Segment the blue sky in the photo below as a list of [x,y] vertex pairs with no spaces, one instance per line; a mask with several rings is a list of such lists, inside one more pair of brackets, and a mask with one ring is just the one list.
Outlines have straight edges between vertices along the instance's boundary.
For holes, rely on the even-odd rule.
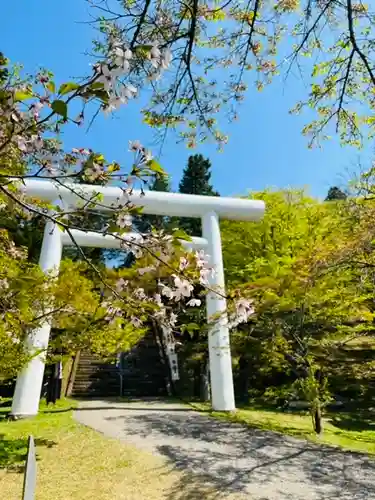
[[[257,190],[269,187],[308,186],[312,195],[324,197],[330,185],[343,185],[355,168],[359,158],[365,166],[370,159],[372,151],[368,148],[361,152],[349,147],[340,147],[337,137],[325,144],[322,149],[308,150],[306,138],[301,135],[302,126],[312,117],[307,114],[292,117],[288,112],[296,101],[306,96],[307,88],[303,82],[292,76],[286,83],[280,79],[260,93],[254,89],[249,92],[245,104],[241,107],[239,121],[226,127],[230,140],[223,153],[217,152],[214,146],[199,147],[194,151],[209,156],[212,163],[213,185],[223,196],[244,194],[249,190]],[[86,2],[82,0],[66,0],[62,2],[43,0],[14,0],[4,5],[0,35],[1,49],[12,61],[22,63],[26,71],[33,72],[42,66],[55,72],[57,84],[72,78],[87,74],[90,59],[84,54],[90,47],[94,33],[90,25],[83,23],[90,19]],[[69,128],[62,137],[66,147],[89,147],[105,154],[108,159],[117,161],[124,166],[132,161],[128,151],[128,140],[139,139],[146,145],[152,144],[152,131],[142,123],[138,104],[135,102],[125,108],[114,118],[98,117],[88,134],[85,129]],[[176,137],[171,134],[165,144],[161,161],[163,168],[171,175],[173,188],[177,188],[181,173],[191,152],[181,143],[176,145]]]

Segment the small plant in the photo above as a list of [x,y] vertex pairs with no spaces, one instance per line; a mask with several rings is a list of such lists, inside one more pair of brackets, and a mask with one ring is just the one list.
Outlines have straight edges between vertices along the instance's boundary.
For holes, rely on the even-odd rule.
[[322,419],[322,413],[323,409],[332,399],[327,386],[327,379],[323,374],[320,368],[308,361],[307,377],[296,380],[296,386],[302,394],[304,398],[309,404],[309,409],[311,414],[314,431],[318,434],[321,434],[323,430]]

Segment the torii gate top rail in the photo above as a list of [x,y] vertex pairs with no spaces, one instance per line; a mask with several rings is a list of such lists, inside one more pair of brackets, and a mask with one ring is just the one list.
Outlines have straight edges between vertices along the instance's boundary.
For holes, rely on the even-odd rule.
[[253,221],[259,220],[263,216],[265,209],[264,201],[239,198],[216,197],[165,192],[147,191],[143,197],[139,190],[134,190],[129,197],[120,187],[110,186],[101,186],[72,183],[64,183],[64,187],[54,181],[34,180],[25,180],[25,189],[28,196],[53,201],[60,198],[69,205],[76,205],[83,202],[77,194],[82,194],[86,199],[90,199],[99,193],[103,196],[98,205],[98,209],[105,211],[104,206],[115,208],[124,205],[129,201],[135,205],[142,206],[144,214],[187,217],[202,217],[207,213],[213,211],[221,218],[232,220]]

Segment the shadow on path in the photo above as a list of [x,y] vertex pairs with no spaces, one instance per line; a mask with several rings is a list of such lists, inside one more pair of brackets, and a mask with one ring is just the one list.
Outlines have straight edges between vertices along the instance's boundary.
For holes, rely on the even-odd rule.
[[[241,425],[217,420],[188,410],[180,411],[160,405],[156,408],[143,407],[129,410],[127,405],[122,407],[122,413],[111,411],[109,404],[105,410],[97,410],[95,428],[100,428],[100,420],[105,428],[116,429],[116,436],[139,447],[164,457],[176,468],[184,473],[180,482],[166,498],[173,500],[232,498],[230,494],[241,494],[249,500],[366,500],[375,499],[375,462],[365,455],[348,452],[299,440],[276,433],[251,429]],[[209,494],[210,486],[216,491]],[[96,414],[92,411],[90,419]],[[81,417],[88,416],[86,411]]]
[[[228,492],[245,492],[256,483],[260,494],[262,489],[268,490],[267,483],[272,484],[273,496],[265,497],[272,499],[292,497],[300,492],[295,498],[310,498],[301,491],[305,486],[314,491],[314,497],[318,499],[375,499],[375,464],[364,455],[346,452],[327,447],[320,447],[301,440],[295,440],[275,433],[260,431],[204,417],[198,414],[183,413],[176,415],[166,410],[164,414],[145,413],[137,416],[127,415],[126,420],[126,427],[146,439],[156,434],[167,443],[163,445],[157,445],[157,451],[181,470],[203,475],[216,486]],[[121,420],[125,417],[108,417],[109,420]],[[290,490],[289,494],[284,497],[286,490]],[[168,444],[169,438],[175,441]]]

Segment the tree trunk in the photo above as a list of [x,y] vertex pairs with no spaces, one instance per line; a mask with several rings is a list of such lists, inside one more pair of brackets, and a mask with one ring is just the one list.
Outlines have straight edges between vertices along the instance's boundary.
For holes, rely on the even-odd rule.
[[314,431],[318,434],[322,434],[321,433],[323,429],[322,424],[322,417],[320,405],[318,407],[314,409],[313,416]]
[[[314,419],[314,429],[317,434],[321,434],[322,430],[322,418],[320,401],[318,399],[318,403],[314,411],[313,421]],[[320,391],[322,383],[323,377],[322,371],[318,368],[315,373],[315,379],[318,385]]]

